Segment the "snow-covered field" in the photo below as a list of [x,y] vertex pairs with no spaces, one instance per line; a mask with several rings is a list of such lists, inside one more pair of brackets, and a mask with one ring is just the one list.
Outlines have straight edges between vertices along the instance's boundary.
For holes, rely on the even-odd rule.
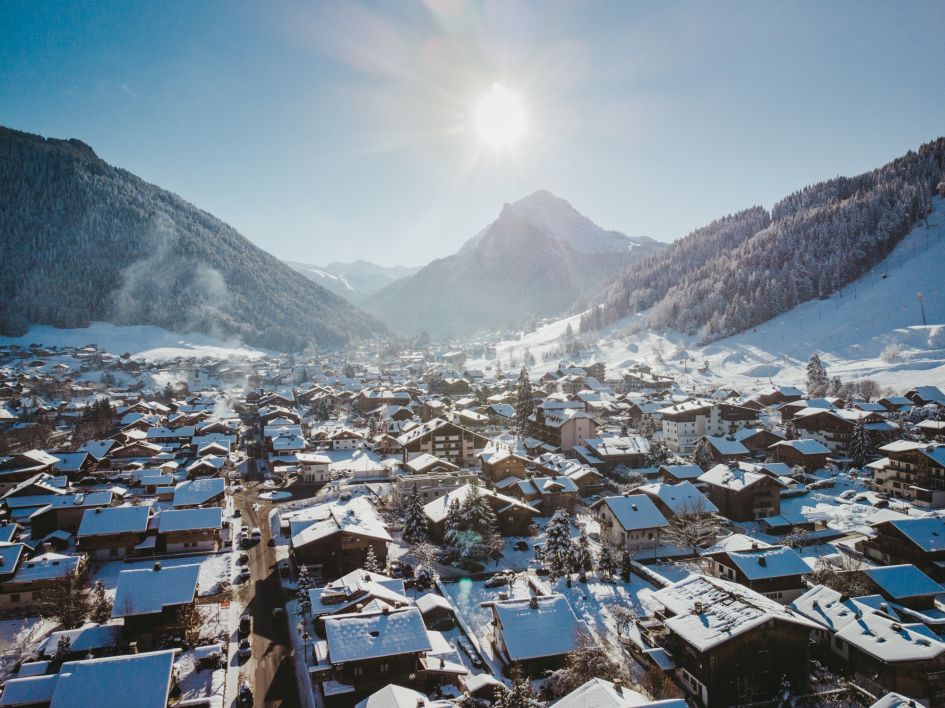
[[[765,385],[772,378],[785,385],[802,384],[806,362],[813,351],[819,351],[831,375],[849,381],[870,378],[887,387],[899,389],[920,385],[945,385],[945,199],[936,196],[928,224],[918,224],[886,259],[849,287],[828,298],[807,302],[749,331],[706,345],[697,345],[696,338],[675,333],[653,333],[646,329],[647,313],[628,316],[603,331],[597,350],[588,352],[587,358],[605,362],[610,372],[643,361],[675,375],[683,385],[704,386],[723,385],[747,388]],[[557,367],[557,360],[541,364],[542,354],[558,346],[568,324],[578,333],[579,315],[548,324],[519,338],[498,343],[497,354],[504,370],[509,370],[511,360],[521,363],[526,348],[540,364],[531,369],[537,375]],[[486,368],[491,364],[483,359],[466,362],[470,368]],[[923,326],[918,292],[922,294],[926,321]],[[706,364],[709,371],[698,373]]]
[[36,343],[45,346],[57,346],[80,347],[94,343],[107,351],[120,354],[127,352],[134,356],[154,361],[185,357],[225,359],[235,357],[262,358],[272,353],[235,343],[229,343],[201,334],[178,334],[158,327],[145,325],[119,326],[103,322],[93,322],[88,328],[61,329],[46,325],[32,325],[25,335],[17,337],[0,336],[0,345],[14,344],[25,346]]

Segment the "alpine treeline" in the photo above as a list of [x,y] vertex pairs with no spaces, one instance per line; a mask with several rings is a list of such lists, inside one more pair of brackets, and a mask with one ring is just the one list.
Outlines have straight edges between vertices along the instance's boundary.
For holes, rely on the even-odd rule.
[[248,241],[233,228],[178,197],[100,159],[89,146],[77,140],[53,140],[0,127],[0,334],[19,335],[32,323],[68,327],[86,326],[95,319],[122,324],[150,324],[181,332],[199,332],[273,349],[292,351],[315,345],[336,345],[386,331],[381,323],[314,283]]
[[624,316],[652,308],[647,321],[653,329],[670,329],[697,336],[705,343],[746,330],[813,298],[825,296],[851,283],[884,258],[918,221],[929,215],[935,190],[945,190],[945,138],[940,138],[873,171],[854,177],[839,177],[804,188],[775,204],[770,213],[758,206],[721,219],[695,231],[663,251],[635,263],[609,285],[580,320],[582,333],[605,326]]

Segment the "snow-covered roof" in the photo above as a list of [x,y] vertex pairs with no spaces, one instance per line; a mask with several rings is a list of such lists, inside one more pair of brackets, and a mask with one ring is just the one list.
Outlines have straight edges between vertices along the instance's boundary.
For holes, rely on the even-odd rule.
[[112,617],[116,618],[160,613],[165,607],[187,604],[193,601],[196,594],[200,567],[198,563],[166,567],[121,571],[118,577],[117,588],[113,606]]
[[779,441],[770,446],[769,449],[780,447],[790,447],[800,454],[809,455],[829,454],[829,449],[816,440],[807,438],[802,439],[786,440]]
[[924,517],[920,518],[894,519],[889,521],[890,525],[899,531],[917,546],[927,552],[931,552],[945,550],[945,519],[938,517]]
[[660,499],[676,516],[697,513],[718,513],[718,508],[694,485],[687,480],[675,484],[659,483],[653,483],[642,486],[634,490]]
[[787,546],[775,546],[775,547],[751,549],[729,552],[728,556],[736,567],[750,580],[758,580],[792,576],[806,575],[811,571],[810,567],[794,549]]
[[141,506],[132,506],[112,507],[88,509],[84,513],[77,534],[78,538],[100,535],[134,532],[143,532],[147,530],[150,513],[150,506],[143,505]]
[[613,496],[605,497],[594,504],[595,508],[602,504],[608,507],[619,524],[626,531],[667,527],[670,524],[651,499],[646,494],[633,494],[624,496]]
[[745,455],[749,454],[749,450],[739,441],[733,436],[704,436],[706,441],[721,455]]
[[[437,523],[445,519],[450,505],[453,499],[463,503],[471,491],[471,484],[465,484],[428,503],[424,507],[425,514],[432,522]],[[482,496],[493,498],[501,503],[503,507],[512,507],[528,511],[533,514],[539,514],[535,508],[517,499],[480,486],[478,491]]]
[[894,600],[945,593],[945,589],[919,569],[911,564],[894,565],[864,569],[864,574],[886,595]]
[[166,650],[155,652],[89,659],[64,663],[57,674],[12,679],[6,683],[0,701],[0,706],[9,706],[45,704],[52,708],[73,708],[77,706],[95,706],[103,708],[123,708],[129,704],[129,689],[134,695],[134,706],[142,708],[162,708],[166,706],[173,676],[173,664],[177,650]]
[[363,700],[356,704],[355,708],[424,708],[430,704],[427,696],[417,691],[394,684],[390,684],[372,694]]
[[731,466],[724,464],[718,464],[708,470],[697,479],[702,482],[736,491],[744,489],[764,479],[774,479],[762,473],[746,470],[743,465]]
[[158,529],[160,533],[167,533],[180,531],[218,529],[222,528],[222,509],[218,507],[209,507],[207,508],[183,509],[172,509],[161,512],[158,518]]
[[585,624],[576,616],[566,597],[560,594],[531,598],[518,598],[495,602],[493,606],[494,615],[500,624],[502,637],[510,661],[516,661],[567,654],[579,646],[582,634],[587,631]]
[[294,516],[290,520],[291,545],[296,548],[321,539],[341,531],[386,541],[392,540],[382,521],[375,511],[369,500],[363,497],[355,497],[349,500],[319,505]]
[[641,693],[625,686],[615,686],[613,682],[596,677],[589,680],[551,705],[550,708],[647,708],[651,707],[668,708],[684,708],[688,705],[684,699],[668,699],[656,701],[650,701]]
[[631,455],[645,455],[650,453],[650,444],[648,439],[641,435],[588,438],[584,441],[584,445],[593,451],[596,456],[601,458]]
[[692,463],[693,464],[671,465],[663,465],[658,469],[664,470],[669,474],[678,479],[683,480],[692,480],[697,479],[705,472],[699,465]]
[[353,614],[327,618],[324,622],[330,660],[334,664],[430,651],[432,647],[420,611],[414,607],[371,614]]
[[56,655],[59,641],[64,637],[70,640],[70,652],[84,652],[117,646],[122,640],[123,625],[117,624],[88,626],[77,629],[57,631],[52,633],[42,647],[41,653],[46,656],[51,657]]
[[12,583],[29,583],[63,577],[69,573],[74,573],[78,568],[81,560],[79,556],[71,556],[53,553],[46,553],[35,557],[21,564],[17,570]]
[[653,593],[653,598],[674,615],[665,620],[664,624],[672,631],[700,651],[706,651],[771,620],[781,620],[813,629],[818,627],[812,621],[772,600],[739,584],[701,575],[692,575]]
[[200,478],[181,482],[175,486],[172,506],[194,506],[202,504],[225,492],[225,480],[218,477],[212,478]]

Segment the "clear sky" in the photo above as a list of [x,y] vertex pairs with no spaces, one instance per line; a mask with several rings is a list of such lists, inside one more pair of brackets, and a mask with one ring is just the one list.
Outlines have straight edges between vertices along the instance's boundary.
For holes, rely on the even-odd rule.
[[[0,0],[0,125],[88,142],[106,160],[176,193],[216,215],[279,257],[315,263],[362,258],[386,264],[418,264],[449,254],[497,215],[502,205],[543,187],[563,197],[602,227],[669,241],[726,213],[759,203],[765,206],[811,181],[868,170],[945,132],[945,2],[905,2],[556,2],[340,2],[55,2]],[[496,82],[519,98],[526,115],[526,132],[511,148],[485,147],[470,125],[477,104]]]

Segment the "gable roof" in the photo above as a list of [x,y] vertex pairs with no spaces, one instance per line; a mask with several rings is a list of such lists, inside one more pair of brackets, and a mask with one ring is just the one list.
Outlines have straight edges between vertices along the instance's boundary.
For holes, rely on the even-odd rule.
[[566,654],[579,646],[581,634],[587,631],[585,624],[576,616],[566,597],[560,594],[531,598],[517,598],[494,602],[493,611],[501,625],[502,636],[510,661],[515,661]]
[[666,527],[670,524],[652,500],[645,494],[633,494],[624,496],[613,496],[605,497],[593,504],[591,508],[597,508],[602,504],[607,506],[624,531]]
[[111,507],[88,509],[84,512],[77,534],[79,538],[92,536],[131,532],[146,532],[151,511],[149,506],[134,506]]
[[165,607],[188,604],[194,600],[197,591],[200,563],[174,566],[135,570],[124,570],[119,573],[116,593],[111,617],[116,618],[160,613]]
[[334,664],[430,651],[432,646],[420,612],[415,606],[403,609],[369,614],[352,614],[326,618],[324,624],[330,660]]
[[653,593],[653,598],[674,614],[663,622],[672,631],[700,651],[706,651],[747,632],[771,620],[780,620],[812,629],[818,628],[814,622],[770,599],[739,584],[701,575],[692,575]]

